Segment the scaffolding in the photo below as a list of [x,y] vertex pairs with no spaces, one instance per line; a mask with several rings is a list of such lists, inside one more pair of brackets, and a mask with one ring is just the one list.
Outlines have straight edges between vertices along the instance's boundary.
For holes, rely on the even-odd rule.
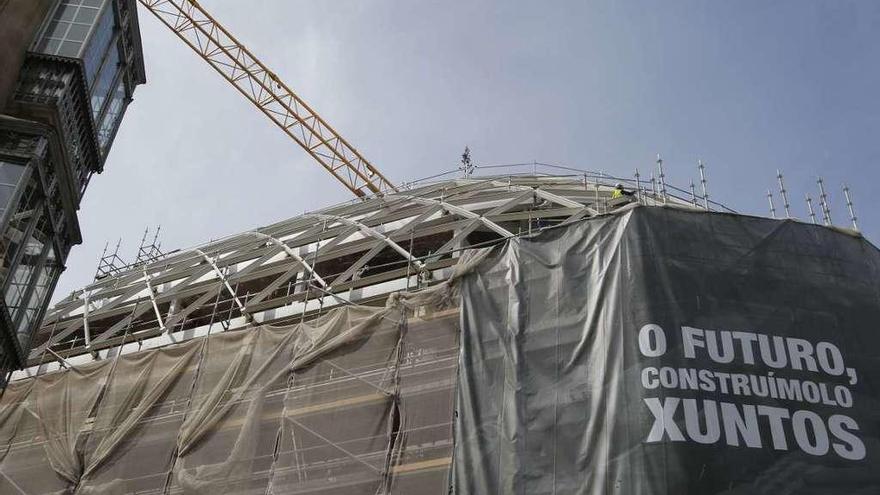
[[[254,493],[412,493],[412,488],[444,493],[452,454],[452,415],[458,343],[457,310],[438,312],[428,317],[404,317],[400,311],[349,306],[328,311],[321,318],[286,326],[259,326],[245,330],[218,333],[155,349],[121,355],[13,383],[0,402],[0,435],[5,446],[0,456],[0,493],[139,493],[144,494],[199,493],[249,494]],[[67,439],[77,438],[76,454]]]
[[[507,175],[429,180],[408,186],[405,192],[345,203],[189,249],[166,254],[158,250],[158,228],[151,244],[146,231],[135,263],[128,265],[118,258],[118,250],[103,256],[101,273],[107,273],[51,310],[35,337],[28,368],[16,376],[36,375],[60,367],[56,354],[73,363],[89,362],[116,352],[129,352],[258,323],[286,324],[317,316],[327,309],[342,304],[381,304],[388,293],[405,288],[417,288],[443,278],[464,248],[495,243],[511,236],[533,233],[542,228],[606,213],[622,204],[611,197],[614,184],[622,182],[632,190],[639,190],[637,201],[646,205],[673,204],[696,209],[687,193],[668,184],[665,199],[645,189],[636,180],[584,173],[575,175]],[[124,337],[126,346],[117,351]]]
[[[470,165],[463,178],[461,167],[401,186],[401,192],[358,199],[187,249],[163,253],[158,242],[159,229],[144,232],[135,261],[129,264],[119,257],[119,243],[113,252],[103,251],[95,282],[74,293],[50,310],[34,338],[27,369],[15,374],[16,379],[60,368],[59,356],[76,364],[104,358],[112,352],[129,352],[258,323],[287,323],[306,320],[340,304],[381,304],[388,292],[417,288],[444,278],[463,249],[496,243],[513,236],[534,234],[547,227],[607,213],[633,202],[646,206],[666,206],[733,213],[737,212],[709,198],[705,163],[697,161],[698,181],[682,189],[667,181],[663,159],[657,156],[656,173],[646,182],[637,169],[631,178],[537,162],[499,165]],[[787,219],[794,219],[781,171],[775,176]],[[820,206],[824,225],[831,225],[828,195],[820,178]],[[843,186],[853,230],[857,227],[850,189]],[[611,197],[618,184],[631,194],[622,198]],[[772,217],[776,216],[772,190],[766,191]],[[811,199],[806,195],[810,220],[816,222]],[[117,351],[124,338],[127,347]]]

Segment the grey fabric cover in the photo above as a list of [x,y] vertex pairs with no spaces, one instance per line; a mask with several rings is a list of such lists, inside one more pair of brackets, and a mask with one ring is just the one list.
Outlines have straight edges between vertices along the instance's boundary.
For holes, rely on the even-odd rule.
[[[534,238],[511,241],[461,280],[462,333],[452,485],[455,494],[648,494],[655,495],[722,494],[880,494],[880,408],[877,400],[880,377],[880,252],[859,236],[798,222],[662,208],[633,207],[616,214],[545,231]],[[769,378],[807,382],[799,401],[769,391]],[[770,367],[759,354],[759,342],[784,343],[783,355],[790,354],[787,364]],[[754,376],[759,387],[746,389],[733,386],[733,375]],[[811,402],[822,383],[833,401]],[[699,375],[694,389],[687,380],[691,369]],[[844,401],[837,401],[831,390],[841,393]]]

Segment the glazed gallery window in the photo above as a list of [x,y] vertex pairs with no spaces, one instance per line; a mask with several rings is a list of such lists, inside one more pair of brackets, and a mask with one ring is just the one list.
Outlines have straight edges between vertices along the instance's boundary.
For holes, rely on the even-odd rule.
[[2,218],[9,206],[16,188],[20,181],[25,169],[24,165],[9,162],[0,160],[0,218]]
[[87,40],[95,37],[93,33],[100,14],[105,14],[101,19],[103,28],[112,32],[112,19],[109,20],[109,24],[104,20],[106,13],[112,11],[107,0],[61,0],[49,24],[43,33],[37,45],[36,50],[43,53],[69,57],[80,57]]

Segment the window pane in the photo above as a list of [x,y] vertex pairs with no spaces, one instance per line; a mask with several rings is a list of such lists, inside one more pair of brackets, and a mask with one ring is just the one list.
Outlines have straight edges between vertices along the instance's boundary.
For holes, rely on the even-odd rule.
[[59,7],[58,15],[55,17],[60,20],[64,20],[68,21],[73,20],[77,12],[77,7],[70,5],[63,5]]
[[28,340],[27,337],[29,325],[34,316],[34,310],[27,306],[25,308],[25,315],[19,323],[17,330],[19,337],[20,342]]
[[47,32],[47,36],[53,38],[62,39],[65,35],[71,24],[67,22],[52,22],[49,26]]
[[[46,262],[40,269],[34,283],[34,287],[30,297],[24,306],[25,310],[25,314],[18,326],[19,340],[23,347],[27,347],[30,342],[32,325],[36,324],[35,318],[42,308],[46,301],[50,287],[54,282],[58,274],[58,270],[56,266],[47,259]],[[53,253],[55,250],[50,247],[48,252]]]
[[125,99],[126,95],[125,91],[124,78],[119,76],[114,90],[113,95],[108,103],[100,124],[98,132],[99,143],[103,154],[106,154],[123,112]]
[[62,56],[73,57],[78,56],[82,44],[81,42],[65,41],[61,43],[61,45],[57,54]]
[[98,9],[84,7],[80,7],[76,15],[75,20],[76,22],[83,23],[91,25],[94,21],[98,13]]
[[[110,12],[109,20],[105,21],[105,31],[112,33],[113,23],[112,14],[113,8],[106,2],[102,0],[89,0],[84,3],[80,0],[60,0],[57,8],[52,15],[52,21],[47,27],[36,44],[36,49],[44,53],[70,57],[80,57],[84,51],[83,47],[89,37],[94,37],[90,33],[95,33],[98,29],[93,29],[102,13]],[[98,42],[99,46],[95,50],[98,61],[103,57],[104,49],[110,37],[105,34],[104,38]],[[92,76],[99,63],[94,63],[92,67],[92,73],[86,76]],[[49,42],[54,39],[56,43]]]
[[17,266],[12,277],[9,281],[9,286],[5,295],[5,301],[14,321],[20,313],[19,309],[22,303],[22,299],[27,289],[27,284],[34,270],[33,263],[37,260],[23,258],[22,263]]
[[113,86],[113,82],[119,72],[119,50],[114,45],[111,49],[101,69],[98,77],[92,90],[91,105],[93,113],[93,118],[97,120]]
[[34,219],[36,223],[31,234],[24,245],[21,255],[12,271],[12,275],[7,283],[4,299],[12,319],[18,326],[19,331],[26,330],[29,318],[27,314],[28,310],[35,310],[31,304],[33,298],[24,300],[30,287],[38,284],[41,277],[39,272],[44,269],[43,251],[51,248],[51,226],[44,211],[40,211],[40,215]]
[[56,54],[58,49],[60,45],[60,41],[53,39],[48,38],[44,38],[37,47],[37,51],[53,55]]
[[13,196],[17,186],[25,169],[23,165],[0,161],[0,216],[2,216],[9,207]]
[[14,186],[4,185],[0,185],[0,216],[4,213],[8,206],[8,205],[12,198],[15,189]]
[[18,164],[0,161],[0,184],[3,184],[15,186],[18,182],[24,172],[25,166]]
[[83,58],[86,71],[86,77],[90,87],[92,86],[94,78],[113,43],[114,38],[114,34],[113,30],[115,22],[113,9],[111,5],[107,5],[103,10],[95,28],[88,40],[88,45]]
[[8,224],[0,237],[0,279],[5,278],[25,240],[24,234],[33,217],[40,200],[36,178],[31,177],[27,182],[23,193],[16,204],[9,206],[14,212]]
[[70,28],[67,35],[67,39],[75,41],[84,41],[87,34],[90,28],[90,25],[80,24],[73,23]]

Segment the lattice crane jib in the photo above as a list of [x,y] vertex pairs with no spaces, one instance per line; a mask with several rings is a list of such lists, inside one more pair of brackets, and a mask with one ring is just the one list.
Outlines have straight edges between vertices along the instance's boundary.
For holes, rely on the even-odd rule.
[[143,5],[259,109],[328,171],[358,197],[397,190],[397,188],[356,150],[323,119],[217,21],[195,0],[137,0]]

